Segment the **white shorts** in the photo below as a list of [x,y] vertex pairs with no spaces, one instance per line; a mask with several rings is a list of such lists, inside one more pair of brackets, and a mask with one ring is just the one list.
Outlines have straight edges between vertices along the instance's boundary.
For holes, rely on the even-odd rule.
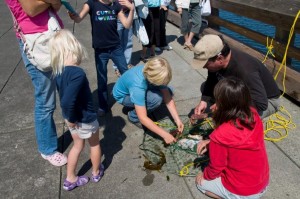
[[258,199],[262,197],[262,196],[265,192],[267,188],[266,188],[261,192],[260,193],[247,196],[243,196],[232,193],[226,189],[223,185],[221,181],[221,179],[220,177],[210,181],[206,180],[203,181],[203,185],[202,186],[197,184],[196,185],[199,190],[203,193],[205,194],[206,190],[207,191],[211,192],[225,199]]
[[91,137],[92,133],[96,133],[99,128],[99,124],[97,120],[96,118],[96,120],[90,123],[80,123],[78,122],[76,127],[74,128],[68,127],[71,134],[78,134],[78,136],[82,139],[87,139]]

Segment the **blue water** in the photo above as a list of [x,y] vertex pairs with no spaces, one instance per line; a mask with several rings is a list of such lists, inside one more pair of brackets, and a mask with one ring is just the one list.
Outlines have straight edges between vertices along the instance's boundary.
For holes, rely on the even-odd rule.
[[[220,10],[219,15],[221,18],[225,19],[230,22],[238,24],[247,28],[261,33],[269,37],[269,43],[271,40],[271,38],[275,38],[275,26],[263,23],[262,22],[251,19],[222,10]],[[267,52],[267,50],[266,45],[262,45],[256,42],[255,41],[243,36],[228,29],[221,27],[219,31],[245,44],[257,50],[263,54],[262,56],[264,56]],[[299,72],[300,72],[300,61],[292,59],[292,62],[290,67]],[[295,42],[294,46],[299,48],[300,44],[300,35],[296,33],[295,38]]]

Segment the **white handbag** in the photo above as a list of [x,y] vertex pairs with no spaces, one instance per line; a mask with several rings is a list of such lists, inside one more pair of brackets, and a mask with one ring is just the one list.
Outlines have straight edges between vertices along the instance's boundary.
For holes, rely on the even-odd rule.
[[200,4],[201,12],[201,16],[209,16],[211,13],[211,7],[210,0],[201,0]]
[[133,33],[139,40],[143,45],[148,45],[149,43],[149,39],[147,34],[146,29],[141,18],[139,16],[137,19],[133,20]]
[[52,71],[51,64],[50,65],[51,60],[50,51],[48,45],[50,39],[53,35],[56,32],[61,29],[59,23],[54,15],[54,14],[49,11],[49,15],[50,17],[48,21],[48,31],[42,32],[43,33],[25,34],[21,33],[21,36],[24,43],[24,51],[27,56],[28,60],[40,70],[45,72],[48,71]]

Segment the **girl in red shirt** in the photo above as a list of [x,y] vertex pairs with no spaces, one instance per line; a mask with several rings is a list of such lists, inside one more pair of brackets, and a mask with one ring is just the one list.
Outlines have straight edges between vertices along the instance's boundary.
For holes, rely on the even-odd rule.
[[203,154],[206,150],[206,145],[209,145],[209,153],[210,161],[208,166],[196,176],[196,185],[199,190],[209,196],[215,198],[242,198],[253,199],[260,198],[264,193],[269,182],[269,165],[264,141],[263,124],[256,110],[251,105],[251,99],[249,91],[245,84],[241,80],[234,78],[229,78],[220,80],[214,90],[214,94],[216,101],[216,105],[213,117],[216,127],[210,136],[211,139],[198,144],[197,149],[198,154]]

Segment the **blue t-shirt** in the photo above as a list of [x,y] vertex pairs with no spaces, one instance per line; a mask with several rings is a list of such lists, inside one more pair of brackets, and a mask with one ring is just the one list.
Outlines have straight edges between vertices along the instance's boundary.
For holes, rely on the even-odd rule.
[[161,3],[161,1],[159,0],[148,0],[148,6],[149,8],[156,7],[160,7]]
[[90,123],[96,120],[97,116],[94,110],[93,105],[92,96],[88,80],[85,73],[82,68],[75,66],[66,66],[63,71],[61,75],[56,76],[56,83],[59,94],[63,117],[70,122],[74,123],[78,122],[83,123]]
[[129,95],[131,100],[135,105],[144,106],[145,106],[145,96],[148,86],[147,82],[143,74],[143,70],[144,66],[136,66],[125,72],[117,81],[113,89],[113,95],[116,100],[118,103],[122,104],[123,100],[126,95]]
[[136,105],[143,106],[147,105],[146,104],[146,98],[145,100],[147,90],[157,90],[169,88],[166,86],[157,86],[150,84],[149,83],[145,78],[143,74],[143,72],[144,66],[136,66],[125,72],[117,81],[113,89],[113,95],[117,102],[121,104],[126,96],[130,96],[130,101]]
[[110,4],[104,4],[97,0],[89,0],[85,3],[89,6],[89,12],[92,29],[92,38],[93,48],[97,49],[101,49],[114,47],[120,44],[119,33],[118,35],[117,29],[117,25],[118,13],[121,11],[122,7],[118,2],[113,2]]

